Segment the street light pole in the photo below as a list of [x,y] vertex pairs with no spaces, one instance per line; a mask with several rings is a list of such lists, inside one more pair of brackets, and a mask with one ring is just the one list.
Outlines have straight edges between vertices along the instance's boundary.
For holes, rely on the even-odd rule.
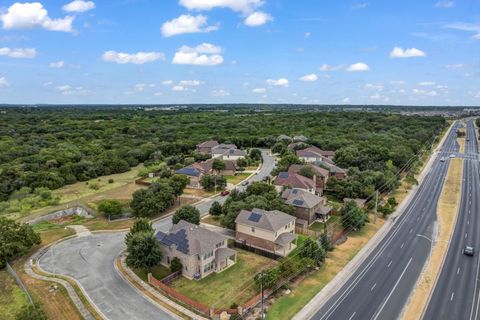
[[264,300],[263,283],[263,271],[261,271],[260,276],[260,281],[261,299],[261,310],[260,319],[263,320],[264,318]]

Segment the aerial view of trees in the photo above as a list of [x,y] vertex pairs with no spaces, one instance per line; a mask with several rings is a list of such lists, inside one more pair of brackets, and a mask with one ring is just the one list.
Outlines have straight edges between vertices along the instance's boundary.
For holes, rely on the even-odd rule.
[[36,233],[34,231],[30,225],[18,223],[13,220],[2,217],[0,217],[0,269],[4,268],[7,262],[11,259],[25,254],[30,250],[33,245],[40,244],[40,236]]
[[[282,134],[291,135],[301,133],[309,138],[309,142],[323,149],[336,151],[335,161],[342,168],[356,168],[361,172],[368,170],[385,174],[401,167],[429,141],[445,127],[446,121],[440,117],[403,116],[398,114],[375,112],[370,113],[350,112],[318,112],[283,109],[278,113],[274,107],[265,112],[255,112],[252,108],[230,107],[224,112],[201,111],[190,108],[179,111],[155,111],[147,112],[140,108],[60,107],[44,107],[40,108],[7,108],[0,115],[0,194],[0,212],[7,206],[1,201],[13,200],[14,193],[25,187],[29,188],[29,197],[37,197],[34,190],[41,188],[53,190],[63,186],[109,174],[124,172],[140,163],[162,165],[166,179],[172,172],[164,166],[182,166],[187,159],[208,158],[194,152],[196,143],[211,139],[234,144],[243,149],[249,149],[249,159],[261,159],[259,148],[270,148],[275,146],[275,151],[285,150],[277,142],[277,137]],[[367,193],[353,186],[339,185],[336,190],[344,194]],[[287,157],[280,165],[280,170],[297,160],[293,157]],[[386,167],[389,160],[393,165],[391,171]],[[138,209],[143,214],[149,210]]]

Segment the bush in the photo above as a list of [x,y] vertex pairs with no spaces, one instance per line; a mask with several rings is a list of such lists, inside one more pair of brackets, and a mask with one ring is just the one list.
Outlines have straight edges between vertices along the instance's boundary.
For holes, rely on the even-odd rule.
[[190,205],[186,205],[176,211],[172,218],[172,220],[173,224],[177,224],[180,220],[183,220],[189,222],[193,224],[199,225],[200,221],[200,213],[198,209]]
[[221,204],[217,201],[215,201],[212,205],[209,210],[209,214],[213,216],[220,216],[222,213],[222,208]]
[[110,178],[108,181],[109,185],[110,184],[114,183],[114,179]]
[[102,201],[101,201],[97,208],[99,212],[108,217],[113,216],[117,216],[123,213],[123,206],[121,202],[117,200],[113,199],[106,199]]
[[38,304],[30,305],[32,304],[27,304],[22,307],[20,311],[16,314],[15,319],[18,320],[48,320],[48,319],[45,313],[40,307]]
[[99,190],[100,188],[99,184],[95,182],[91,183],[90,182],[89,188],[93,190]]
[[171,262],[170,265],[170,269],[172,273],[179,272],[181,272],[183,268],[182,264],[179,258],[178,257],[174,257]]
[[126,262],[129,267],[150,269],[159,263],[162,257],[162,254],[158,243],[155,237],[151,233],[145,232],[140,232],[134,234],[128,242],[127,249],[127,254]]

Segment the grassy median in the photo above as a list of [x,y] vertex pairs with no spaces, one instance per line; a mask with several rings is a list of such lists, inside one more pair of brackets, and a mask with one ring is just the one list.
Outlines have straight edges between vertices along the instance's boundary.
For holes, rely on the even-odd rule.
[[438,203],[437,212],[440,228],[438,238],[434,246],[430,262],[426,266],[421,278],[419,280],[416,288],[410,297],[409,302],[405,308],[403,319],[408,320],[420,319],[429,297],[432,292],[435,280],[440,272],[442,264],[448,248],[448,241],[450,240],[454,227],[461,199],[462,183],[463,163],[462,159],[457,158],[451,160],[443,190]]

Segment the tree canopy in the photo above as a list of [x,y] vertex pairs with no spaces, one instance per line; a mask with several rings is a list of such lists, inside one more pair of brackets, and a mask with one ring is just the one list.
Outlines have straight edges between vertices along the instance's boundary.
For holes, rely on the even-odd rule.
[[198,209],[190,205],[187,205],[177,209],[172,218],[172,223],[176,224],[181,220],[182,220],[198,225],[200,224],[200,213]]
[[39,235],[34,231],[30,225],[18,223],[13,220],[0,216],[0,269],[4,268],[6,264],[10,259],[26,254],[33,245],[40,244],[41,240]]

